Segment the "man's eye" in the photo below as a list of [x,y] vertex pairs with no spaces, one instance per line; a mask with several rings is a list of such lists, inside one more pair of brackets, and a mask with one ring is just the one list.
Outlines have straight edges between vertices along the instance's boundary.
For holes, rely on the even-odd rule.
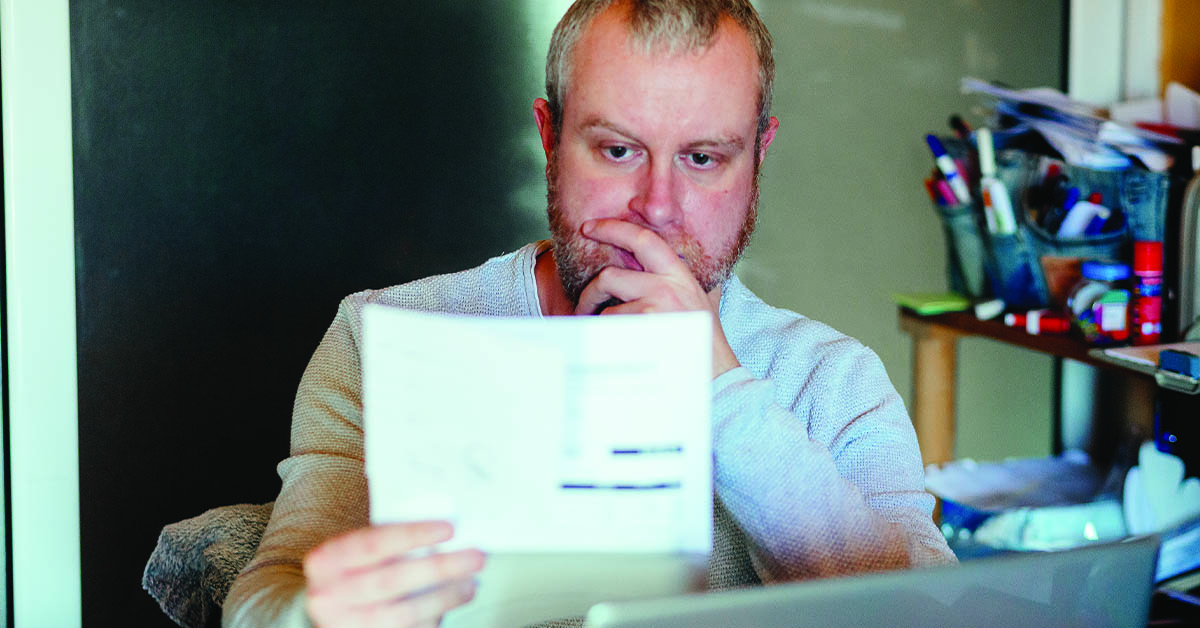
[[712,157],[704,153],[696,152],[690,154],[690,158],[693,164],[699,166],[708,166],[712,161]]
[[607,148],[606,151],[611,158],[618,160],[623,160],[629,153],[629,149],[624,146],[613,146]]

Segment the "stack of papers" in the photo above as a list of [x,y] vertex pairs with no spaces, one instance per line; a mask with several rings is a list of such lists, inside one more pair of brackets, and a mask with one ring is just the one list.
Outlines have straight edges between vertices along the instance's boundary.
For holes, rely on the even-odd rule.
[[[1133,157],[1150,170],[1161,172],[1167,170],[1172,162],[1171,153],[1183,143],[1179,138],[1143,128],[1134,123],[1107,117],[1104,111],[1071,99],[1056,90],[1045,88],[1018,90],[1006,89],[978,79],[968,77],[962,80],[962,92],[983,94],[995,98],[997,112],[1018,121],[1022,127],[1035,130],[1071,164],[1101,170],[1120,170],[1134,165]],[[1183,105],[1176,105],[1176,109],[1192,111]],[[1172,92],[1174,101],[1182,100]]]

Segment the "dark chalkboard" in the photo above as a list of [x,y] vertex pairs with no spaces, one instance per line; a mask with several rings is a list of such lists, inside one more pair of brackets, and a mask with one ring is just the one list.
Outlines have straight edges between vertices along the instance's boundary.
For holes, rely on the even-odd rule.
[[528,43],[523,3],[470,0],[411,2],[78,0],[70,3],[74,141],[83,607],[85,625],[167,625],[167,620],[138,583],[161,526],[220,505],[273,500],[279,485],[274,466],[287,454],[291,404],[301,372],[345,294],[468,267],[544,235],[542,167],[530,110],[543,60]]

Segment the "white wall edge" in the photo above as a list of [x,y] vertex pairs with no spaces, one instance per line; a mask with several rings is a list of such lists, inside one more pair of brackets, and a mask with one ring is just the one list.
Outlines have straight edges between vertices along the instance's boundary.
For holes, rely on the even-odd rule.
[[1161,71],[1163,6],[1162,0],[1133,0],[1128,3],[1126,22],[1126,41],[1123,96],[1125,100],[1157,99],[1161,97],[1159,86]]
[[8,307],[5,319],[9,361],[9,394],[13,578],[13,607],[17,626],[80,626],[82,622],[80,561],[75,276],[69,19],[67,0],[0,0],[0,40],[2,63],[6,257]]
[[1108,105],[1120,100],[1124,81],[1126,0],[1070,0],[1068,78],[1068,95],[1075,99],[1095,105]]

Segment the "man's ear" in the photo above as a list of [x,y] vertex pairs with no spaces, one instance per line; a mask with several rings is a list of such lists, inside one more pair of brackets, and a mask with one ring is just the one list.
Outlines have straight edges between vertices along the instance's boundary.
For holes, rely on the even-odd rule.
[[553,117],[548,101],[543,98],[537,98],[534,103],[533,109],[536,123],[544,151],[549,162],[555,143]]
[[759,147],[759,163],[763,163],[768,148],[775,138],[780,123],[776,117],[772,116],[769,121],[767,128],[764,130]]

